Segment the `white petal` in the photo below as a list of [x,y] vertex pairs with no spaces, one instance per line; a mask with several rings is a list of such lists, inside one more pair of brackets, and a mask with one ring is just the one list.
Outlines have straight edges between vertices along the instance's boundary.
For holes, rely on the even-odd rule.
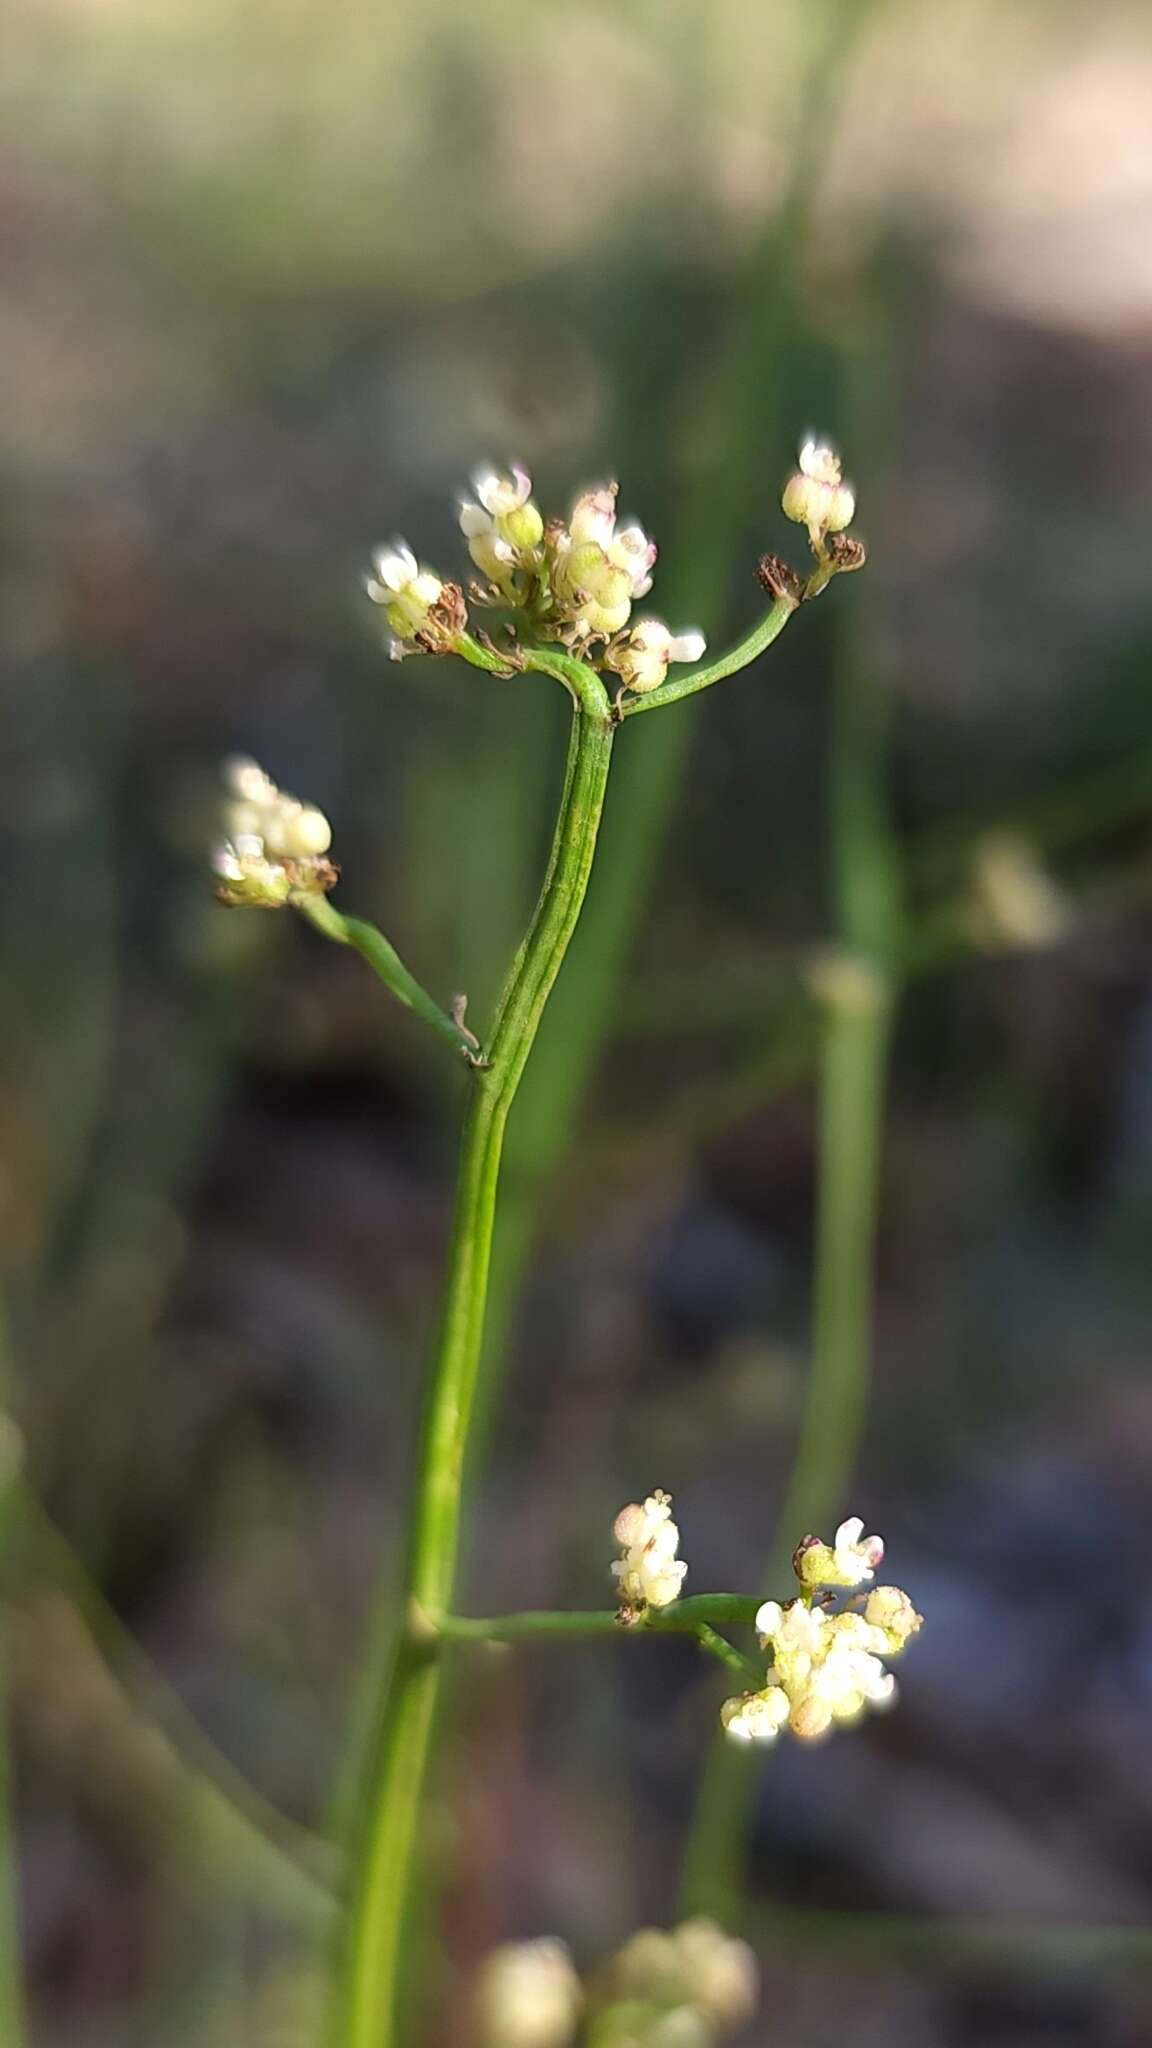
[[668,650],[668,661],[676,663],[693,663],[701,659],[706,650],[706,640],[704,634],[695,630],[689,630],[671,639]]
[[465,501],[461,501],[459,516],[460,528],[466,538],[472,538],[493,533],[492,515],[480,505]]
[[833,486],[840,484],[841,466],[839,458],[831,447],[810,437],[800,450],[799,467],[803,474],[821,483]]
[[403,542],[397,542],[392,549],[379,551],[374,558],[374,566],[377,577],[389,592],[396,595],[417,575],[417,561],[410,549]]

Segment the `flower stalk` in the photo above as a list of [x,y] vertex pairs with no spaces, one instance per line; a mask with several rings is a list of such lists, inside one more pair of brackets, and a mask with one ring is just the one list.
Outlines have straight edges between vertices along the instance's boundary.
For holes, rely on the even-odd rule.
[[[465,1469],[480,1374],[500,1167],[509,1112],[581,911],[592,867],[616,731],[632,710],[674,702],[744,668],[771,644],[801,602],[841,569],[858,566],[864,551],[816,508],[806,518],[817,567],[806,582],[776,558],[764,557],[759,574],[775,600],[769,612],[728,655],[679,681],[668,682],[669,667],[698,662],[706,643],[694,628],[674,632],[658,617],[633,618],[632,605],[649,591],[656,546],[638,525],[618,526],[614,483],[582,494],[565,519],[543,520],[524,471],[480,473],[460,519],[472,560],[488,581],[463,587],[445,581],[399,541],[377,555],[366,593],[384,614],[392,658],[454,653],[477,669],[507,678],[537,672],[558,681],[573,701],[568,761],[549,863],[532,923],[514,960],[485,1049],[465,1025],[463,999],[442,1011],[375,927],[337,911],[328,898],[340,875],[329,855],[332,833],[323,812],[280,789],[258,764],[242,758],[228,764],[224,838],[214,854],[220,900],[233,907],[294,909],[326,937],[356,949],[395,995],[465,1056],[471,1070],[440,1334],[430,1380],[409,1523],[403,1593],[406,1618],[381,1688],[370,1744],[332,2035],[339,2048],[394,2048],[402,2006],[406,1921],[421,1805],[441,1682],[437,1649],[457,1576]],[[616,1520],[618,1626],[681,1627],[742,1681],[756,1684],[761,1674],[714,1626],[714,1618],[677,1600],[685,1571],[667,1495],[657,1492]],[[468,603],[493,609],[495,634],[470,629]],[[842,545],[828,551],[824,528]]]

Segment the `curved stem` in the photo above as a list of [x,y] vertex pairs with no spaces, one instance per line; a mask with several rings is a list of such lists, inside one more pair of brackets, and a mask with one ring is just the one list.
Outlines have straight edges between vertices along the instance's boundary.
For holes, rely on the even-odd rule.
[[[479,1368],[499,1169],[507,1118],[553,983],[576,926],[591,869],[610,762],[614,730],[600,680],[567,657],[549,658],[547,672],[582,671],[562,678],[576,698],[569,764],[548,873],[527,939],[518,954],[496,1016],[486,1069],[476,1072],[464,1130],[442,1326],[427,1405],[410,1520],[405,1588],[408,1624],[397,1645],[382,1696],[368,1771],[333,2040],[342,2048],[392,2048],[398,2037],[406,1904],[440,1678],[433,1642],[420,1619],[450,1606],[459,1549],[463,1471]],[[459,649],[469,660],[486,654],[478,642]],[[500,666],[486,657],[476,665]]]
[[799,598],[785,594],[778,597],[769,611],[733,649],[713,663],[688,675],[666,682],[653,692],[624,701],[619,714],[626,718],[679,701],[700,691],[748,666],[774,642],[798,608]]
[[402,1004],[411,1009],[471,1062],[479,1054],[479,1042],[458,1017],[445,1013],[410,972],[383,933],[364,920],[344,915],[324,896],[302,890],[290,898],[295,909],[325,937],[355,949]]

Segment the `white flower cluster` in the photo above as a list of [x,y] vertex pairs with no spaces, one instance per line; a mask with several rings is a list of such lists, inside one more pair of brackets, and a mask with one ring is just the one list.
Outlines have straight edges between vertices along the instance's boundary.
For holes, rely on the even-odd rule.
[[694,1919],[669,1932],[651,1927],[634,1934],[584,1991],[564,1944],[551,1938],[505,1945],[489,1954],[478,1975],[473,1999],[480,2048],[571,2048],[582,2014],[586,2014],[586,2038],[598,2048],[712,2048],[722,2035],[743,2025],[754,2013],[758,1995],[758,1969],[751,1949],[707,1919]]
[[601,2048],[709,2048],[724,2035],[744,2025],[753,2015],[758,2000],[759,1976],[755,1957],[746,1943],[728,1936],[711,1920],[697,1917],[670,1931],[644,1928],[631,1937],[605,1971],[596,1987],[597,2020],[591,2036]]
[[825,535],[842,531],[850,525],[855,509],[855,495],[852,486],[842,479],[840,459],[831,448],[810,438],[800,450],[798,471],[787,481],[782,498],[782,508],[789,519],[807,527],[812,547],[820,553]]
[[282,791],[253,760],[236,756],[224,764],[225,797],[223,816],[225,836],[215,849],[213,859],[220,899],[228,904],[281,908],[294,890],[324,892],[333,885],[337,872],[326,856],[331,844],[331,826],[322,811]]
[[793,1564],[805,1592],[788,1603],[765,1602],[757,1612],[755,1626],[770,1660],[763,1689],[727,1700],[721,1711],[722,1724],[731,1738],[742,1743],[771,1743],[786,1725],[801,1740],[818,1740],[835,1725],[855,1721],[868,1707],[881,1708],[895,1700],[896,1682],[881,1660],[898,1656],[921,1626],[921,1618],[904,1592],[893,1586],[876,1587],[868,1593],[862,1611],[853,1607],[832,1613],[816,1590],[824,1587],[855,1588],[870,1582],[884,1554],[880,1537],[863,1537],[863,1523],[856,1517],[839,1526],[833,1546],[809,1538],[798,1549]]
[[617,526],[616,483],[590,489],[577,499],[567,520],[545,521],[531,497],[531,478],[516,467],[508,476],[485,470],[472,478],[478,502],[464,502],[459,517],[473,561],[490,582],[481,598],[525,611],[544,637],[560,640],[579,650],[601,640],[607,643],[603,664],[620,676],[623,687],[639,693],[659,687],[672,663],[698,661],[704,650],[704,637],[694,631],[676,637],[659,618],[643,618],[629,628],[633,604],[650,591],[657,547],[637,524]]
[[678,1527],[671,1517],[671,1496],[658,1488],[641,1503],[628,1504],[615,1519],[613,1534],[623,1553],[611,1566],[622,1616],[641,1613],[648,1608],[662,1608],[679,1598],[688,1566],[676,1557],[679,1539]]

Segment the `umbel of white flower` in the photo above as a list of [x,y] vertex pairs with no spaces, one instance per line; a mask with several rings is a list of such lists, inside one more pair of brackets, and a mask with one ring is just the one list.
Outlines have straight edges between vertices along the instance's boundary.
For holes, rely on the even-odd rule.
[[896,1680],[882,1661],[900,1655],[923,1621],[905,1592],[894,1586],[874,1587],[863,1601],[831,1612],[824,1588],[856,1589],[869,1583],[883,1558],[884,1544],[878,1536],[864,1536],[862,1520],[854,1518],[841,1524],[831,1546],[809,1537],[797,1549],[793,1565],[803,1591],[789,1603],[764,1602],[754,1622],[768,1661],[764,1688],[727,1700],[721,1710],[722,1725],[733,1740],[743,1743],[772,1743],[784,1727],[803,1740],[819,1740],[836,1725],[855,1721],[870,1708],[884,1708],[896,1697]]
[[622,1614],[638,1614],[649,1608],[663,1608],[679,1598],[688,1566],[676,1557],[680,1532],[671,1517],[671,1496],[658,1488],[641,1503],[630,1503],[616,1517],[613,1534],[623,1553],[611,1566]]
[[[697,662],[706,649],[703,635],[693,630],[676,634],[658,617],[632,618],[633,605],[650,591],[657,546],[637,523],[617,521],[617,484],[598,485],[577,497],[567,517],[546,520],[532,496],[532,478],[515,465],[507,473],[488,467],[473,474],[473,496],[460,501],[459,523],[479,579],[468,587],[471,602],[504,611],[509,633],[530,641],[559,643],[619,677],[620,692],[646,693],[660,687],[672,664]],[[390,651],[396,659],[415,652],[451,651],[454,635],[466,628],[467,612],[463,592],[421,564],[407,545],[398,540],[377,554],[366,586],[369,597],[383,609],[390,629]],[[515,662],[515,637],[509,641],[510,661]]]
[[281,790],[253,760],[235,756],[224,764],[225,795],[222,818],[224,835],[212,854],[220,899],[228,904],[267,908],[283,908],[294,891],[323,893],[336,881],[336,870],[327,857],[332,835],[327,817],[317,808]]

